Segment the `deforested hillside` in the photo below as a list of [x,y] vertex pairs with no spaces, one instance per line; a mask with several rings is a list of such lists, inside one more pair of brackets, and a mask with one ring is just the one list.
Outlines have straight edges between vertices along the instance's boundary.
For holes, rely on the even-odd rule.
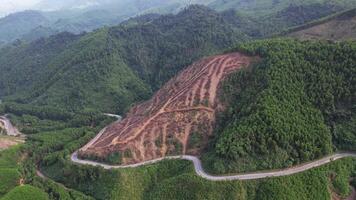
[[[151,100],[133,107],[121,122],[116,122],[102,129],[110,121],[103,121],[103,115],[96,116],[91,113],[83,113],[68,117],[68,122],[53,117],[50,122],[43,120],[43,107],[29,110],[18,108],[12,118],[26,125],[31,122],[38,132],[30,137],[28,151],[34,151],[28,155],[33,158],[46,176],[97,199],[184,199],[234,199],[237,195],[243,199],[289,199],[293,200],[306,199],[329,199],[331,193],[346,197],[351,194],[349,181],[355,171],[355,159],[344,159],[322,167],[290,176],[269,178],[250,181],[234,181],[212,182],[197,176],[192,164],[188,161],[168,160],[137,168],[105,170],[101,168],[74,163],[69,159],[73,153],[89,143],[87,150],[104,154],[96,160],[114,163],[134,163],[165,155],[189,154],[201,156],[204,169],[216,174],[226,174],[289,167],[325,156],[336,151],[355,150],[355,111],[353,103],[355,98],[355,47],[355,43],[303,42],[295,40],[275,39],[242,44],[232,52],[244,52],[209,57],[185,69],[159,90]],[[222,78],[217,91],[210,86],[216,85],[212,78],[228,66],[235,70]],[[259,60],[246,68],[239,68],[239,63],[244,66],[238,55],[245,55],[240,58],[257,56]],[[219,103],[216,108],[210,101],[213,96],[215,90]],[[104,130],[97,140],[90,141],[100,130]],[[42,183],[43,188],[51,187]],[[56,191],[47,189],[51,194]],[[40,185],[36,180],[31,182]],[[96,156],[87,156],[92,159]],[[198,109],[192,111],[188,108]],[[220,104],[224,109],[220,110]]]
[[106,111],[124,112],[134,102],[140,101],[148,98],[152,91],[156,90],[166,81],[190,63],[203,56],[216,53],[246,39],[245,35],[227,23],[220,14],[208,8],[200,6],[192,6],[175,15],[165,15],[157,18],[147,23],[142,23],[134,25],[121,25],[116,27],[101,29],[89,34],[75,35],[68,33],[59,34],[46,39],[37,40],[29,44],[17,43],[1,50],[0,61],[0,95],[6,99],[15,101],[19,103],[29,103],[39,105],[49,105],[72,110],[79,110],[87,107]]
[[312,39],[319,40],[317,39],[332,40],[356,40],[356,9],[352,9],[333,16],[298,27],[289,31],[288,36],[297,38],[305,40]]
[[[252,58],[236,53],[206,58],[193,64],[184,70],[162,87],[150,100],[132,108],[123,121],[117,122],[105,128],[102,132],[83,148],[79,151],[82,157],[94,158],[117,164],[128,164],[160,158],[169,155],[177,155],[184,154],[199,155],[206,145],[213,132],[216,114],[222,110],[224,106],[220,102],[217,92],[221,81],[227,76],[233,72],[249,66]],[[115,157],[114,155],[121,155],[114,159],[105,159]]]

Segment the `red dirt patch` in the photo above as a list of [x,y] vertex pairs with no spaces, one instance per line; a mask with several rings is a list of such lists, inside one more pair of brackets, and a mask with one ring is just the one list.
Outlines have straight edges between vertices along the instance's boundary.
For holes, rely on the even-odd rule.
[[[128,113],[126,118],[119,122],[115,122],[104,129],[90,142],[79,151],[79,154],[86,155],[106,156],[110,153],[118,151],[123,152],[129,152],[124,155],[122,164],[130,164],[162,157],[167,155],[186,154],[197,154],[206,145],[208,138],[212,133],[216,111],[220,108],[217,96],[217,90],[222,79],[232,72],[247,66],[251,63],[251,58],[238,53],[231,53],[207,58],[195,63],[183,71],[167,83],[154,95],[152,99],[136,106]],[[199,133],[202,139],[198,149],[188,149],[189,136],[193,133]]]

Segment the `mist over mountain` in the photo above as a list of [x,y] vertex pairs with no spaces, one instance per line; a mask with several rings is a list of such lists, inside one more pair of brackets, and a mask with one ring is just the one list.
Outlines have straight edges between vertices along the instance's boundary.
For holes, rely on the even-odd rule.
[[[275,26],[279,26],[278,29],[285,28],[290,25],[285,23],[283,17],[286,16],[297,21],[292,24],[297,25],[319,17],[321,13],[325,15],[330,14],[349,7],[356,3],[356,0],[344,1],[327,0],[309,1],[295,1],[289,0],[285,1],[273,0],[254,1],[238,0],[65,0],[61,1],[49,0],[32,0],[32,6],[28,3],[26,9],[31,9],[31,11],[25,11],[14,13],[0,19],[0,44],[11,43],[17,39],[24,40],[29,42],[43,37],[47,37],[56,33],[65,31],[77,34],[84,32],[90,32],[96,29],[106,26],[115,26],[130,18],[146,14],[162,14],[177,13],[189,5],[194,4],[204,5],[221,12],[228,10],[232,11],[229,15],[237,15],[241,18],[235,21],[235,25],[243,25],[250,22],[256,23],[256,27],[246,27],[252,34],[261,36],[265,34],[269,34],[275,30]],[[295,16],[289,16],[290,10],[294,11],[297,7],[301,12],[316,13],[314,18],[300,19],[299,14]],[[280,15],[276,17],[276,13],[280,13]],[[268,31],[261,30],[260,27],[267,30]],[[11,3],[4,2],[7,5]]]
[[[17,39],[33,40],[51,35],[58,32],[66,31],[74,33],[88,32],[104,26],[111,26],[116,25],[125,20],[138,15],[150,13],[157,13],[161,14],[168,13],[176,13],[189,4],[198,3],[204,3],[200,0],[186,0],[182,1],[174,0],[151,0],[149,1],[137,0],[80,0],[76,1],[72,0],[57,1],[51,0],[44,0],[29,8],[32,11],[25,11],[14,13],[0,19],[0,40],[3,43],[11,42]],[[26,36],[33,35],[30,37]]]

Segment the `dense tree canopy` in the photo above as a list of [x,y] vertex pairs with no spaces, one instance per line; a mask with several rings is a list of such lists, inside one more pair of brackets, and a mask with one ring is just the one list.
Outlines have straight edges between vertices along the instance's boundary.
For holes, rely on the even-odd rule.
[[229,77],[223,85],[223,97],[230,106],[225,113],[224,119],[228,121],[220,124],[221,133],[217,135],[216,143],[212,153],[218,158],[213,163],[214,169],[222,172],[231,171],[237,171],[284,167],[314,159],[327,154],[333,151],[333,141],[337,148],[344,150],[355,150],[355,131],[351,131],[354,124],[355,77],[356,71],[356,45],[351,43],[301,42],[290,40],[281,40],[277,39],[250,43],[242,46],[238,49],[253,55],[258,55],[262,57],[262,61],[254,66],[252,70],[239,72]]

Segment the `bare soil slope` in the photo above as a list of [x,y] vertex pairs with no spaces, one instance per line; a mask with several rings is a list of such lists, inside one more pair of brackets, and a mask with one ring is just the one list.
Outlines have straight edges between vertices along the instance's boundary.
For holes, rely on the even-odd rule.
[[167,83],[154,95],[152,99],[134,107],[122,121],[113,123],[100,132],[97,136],[79,151],[79,155],[93,155],[101,157],[106,156],[114,152],[122,152],[122,164],[130,164],[162,157],[168,155],[186,154],[197,155],[206,144],[209,136],[212,135],[216,112],[223,109],[217,97],[217,92],[219,84],[224,77],[232,72],[247,66],[250,64],[251,58],[238,53],[222,55],[206,58],[193,64]]
[[356,9],[348,11],[332,17],[324,20],[303,26],[297,28],[289,33],[288,36],[297,38],[305,40],[313,39],[338,40],[338,41],[343,40],[356,40]]

